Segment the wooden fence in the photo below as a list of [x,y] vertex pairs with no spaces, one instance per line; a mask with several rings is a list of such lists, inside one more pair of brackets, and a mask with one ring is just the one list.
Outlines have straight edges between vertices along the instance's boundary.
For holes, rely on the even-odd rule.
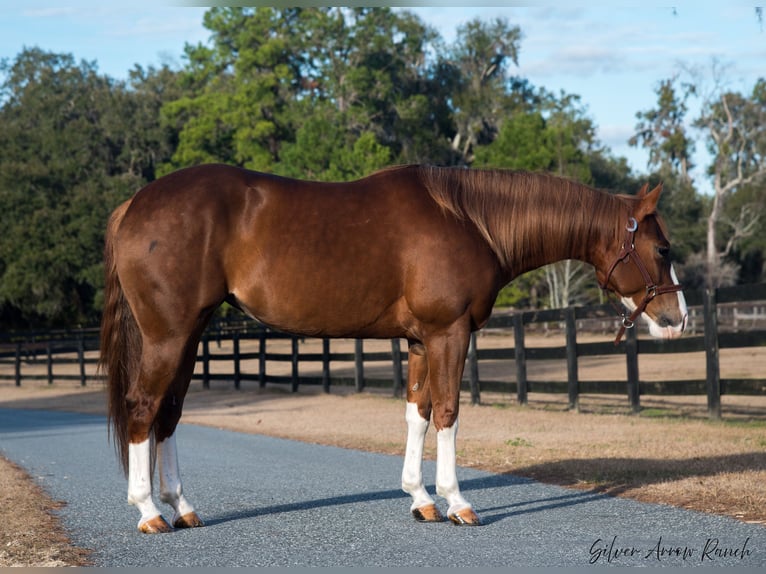
[[[640,410],[640,395],[706,395],[710,417],[721,417],[721,394],[766,395],[766,378],[741,379],[720,378],[719,349],[766,346],[766,284],[719,289],[714,292],[686,292],[691,313],[689,333],[678,340],[666,341],[638,338],[634,329],[628,331],[625,341],[618,346],[610,342],[578,343],[577,334],[590,330],[616,331],[614,312],[609,306],[519,312],[494,315],[485,329],[513,332],[514,348],[479,348],[481,338],[472,337],[465,370],[464,389],[470,391],[472,401],[479,402],[482,390],[515,393],[520,404],[527,404],[529,391],[567,393],[570,408],[577,408],[580,394],[626,394],[633,411]],[[365,340],[353,341],[353,351],[332,352],[330,340],[321,340],[321,350],[308,353],[301,350],[300,338],[262,328],[253,321],[212,323],[203,335],[194,376],[207,389],[213,381],[226,381],[238,389],[243,382],[290,385],[294,392],[303,384],[321,385],[328,393],[332,385],[355,385],[360,392],[367,386],[392,386],[394,395],[401,395],[405,379],[403,369],[407,354],[399,339],[390,340],[390,350],[365,351]],[[18,387],[24,380],[78,380],[82,386],[98,378],[96,371],[98,336],[96,328],[72,332],[16,333],[0,338],[0,380],[13,380]],[[705,353],[706,375],[704,379],[670,378],[666,381],[641,381],[639,374],[639,355],[690,353]],[[626,377],[618,380],[582,381],[578,375],[578,358],[614,355],[625,356]],[[530,361],[563,360],[567,367],[567,381],[530,380],[526,373]],[[515,363],[515,382],[493,380],[481,376],[482,363],[512,359]],[[566,345],[555,347],[528,347],[524,337],[531,331],[563,329]],[[385,362],[391,365],[390,374],[375,378],[365,374],[365,364]],[[267,367],[268,362],[289,363],[289,374],[269,374]],[[231,341],[232,353],[212,353],[211,345],[219,345]],[[300,366],[307,363],[322,364],[312,375],[301,374]],[[353,364],[353,374],[339,374],[338,363]],[[289,341],[289,350],[271,350],[277,341],[282,348]],[[255,362],[258,369],[243,369],[243,364]],[[54,372],[54,366],[65,365],[66,373]]]

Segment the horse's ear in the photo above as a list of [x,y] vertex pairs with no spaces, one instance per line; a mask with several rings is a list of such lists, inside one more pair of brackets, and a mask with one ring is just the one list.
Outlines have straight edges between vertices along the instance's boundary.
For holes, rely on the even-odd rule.
[[635,212],[635,218],[639,221],[643,220],[648,215],[656,213],[658,201],[664,185],[660,182],[652,191],[647,193],[648,184],[644,184],[637,196],[641,200]]

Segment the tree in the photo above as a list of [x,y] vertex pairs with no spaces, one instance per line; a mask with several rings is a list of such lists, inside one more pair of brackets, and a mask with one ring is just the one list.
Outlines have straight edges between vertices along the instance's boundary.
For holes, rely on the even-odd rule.
[[1,65],[0,102],[0,216],[0,320],[30,324],[65,325],[94,321],[99,312],[102,283],[103,232],[110,211],[153,176],[154,166],[170,148],[162,133],[153,128],[161,94],[149,94],[150,85],[158,88],[164,81],[152,72],[136,75],[131,89],[98,73],[95,63],[75,62],[71,55],[45,52],[36,48],[23,50],[14,60]]
[[463,165],[470,165],[473,161],[474,146],[488,143],[493,140],[502,120],[503,100],[506,94],[506,73],[509,62],[518,65],[518,55],[521,32],[519,26],[510,26],[506,20],[498,18],[489,23],[474,19],[458,28],[456,43],[441,62],[441,73],[448,77],[456,129],[451,145],[454,151],[460,155]]
[[19,54],[12,64],[5,63],[1,70],[5,78],[1,88],[4,103],[0,112],[0,176],[0,225],[4,231],[0,240],[0,300],[5,308],[18,308],[23,314],[54,320],[78,321],[84,318],[97,286],[94,272],[101,258],[89,248],[94,238],[94,223],[105,210],[89,198],[93,180],[98,178],[97,167],[113,158],[115,143],[104,134],[99,124],[112,102],[110,82],[97,74],[94,64],[83,62],[76,66],[71,56],[47,53],[37,49],[28,49]]
[[281,142],[294,138],[294,118],[290,114],[290,105],[300,95],[303,63],[300,48],[304,35],[300,9],[246,8],[212,8],[204,15],[204,24],[212,33],[213,47],[187,45],[185,50],[188,63],[182,82],[189,94],[165,105],[162,111],[166,124],[179,131],[178,146],[169,165],[163,166],[163,172],[194,164],[217,161],[235,164],[254,169],[270,171],[278,160]]
[[[425,45],[435,36],[412,14],[381,8],[213,8],[205,14],[205,26],[211,30],[212,47],[200,45],[185,48],[189,63],[184,81],[191,92],[162,109],[167,123],[179,131],[179,145],[166,171],[182,166],[218,160],[254,169],[308,177],[316,173],[339,173],[348,177],[372,166],[380,167],[380,157],[410,159],[428,157],[436,146],[426,142],[443,139],[424,137],[424,133],[444,125],[445,103],[429,106],[430,80],[425,73]],[[319,125],[331,127],[330,140],[344,149],[332,150],[322,142],[321,148],[338,156],[324,158],[325,167],[316,166],[317,150],[306,150],[313,158],[302,172],[300,151],[306,142],[314,140]],[[375,160],[362,162],[356,167],[339,168],[338,157],[354,158],[353,147],[371,146],[371,139],[390,150],[386,154],[373,145]],[[338,169],[328,169],[333,161]]]
[[689,98],[696,94],[697,88],[693,82],[681,82],[678,75],[659,82],[655,91],[657,95],[657,104],[655,108],[637,112],[636,132],[629,140],[629,145],[645,147],[649,152],[648,167],[654,171],[650,179],[663,182],[665,191],[661,199],[660,209],[671,230],[674,260],[683,262],[692,254],[700,250],[705,241],[697,223],[703,216],[704,205],[696,190],[689,173],[692,167],[691,158],[695,145],[686,123]]
[[[713,181],[713,194],[706,232],[706,284],[708,288],[717,287],[720,283],[718,272],[722,259],[729,255],[739,240],[752,234],[760,218],[760,213],[743,205],[735,218],[725,218],[725,205],[732,195],[746,186],[762,182],[766,174],[766,81],[760,79],[749,96],[722,89],[719,82],[712,94],[705,99],[701,114],[694,124],[705,133],[709,150],[714,159],[709,171]],[[724,224],[729,230],[722,238],[719,227]]]
[[285,143],[282,148],[281,161],[276,167],[276,171],[282,175],[328,181],[346,181],[362,177],[390,163],[390,149],[378,143],[372,132],[366,132],[357,137],[352,137],[342,129],[342,125],[316,113],[297,132],[295,142]]
[[305,60],[312,92],[300,102],[307,114],[315,115],[317,111],[347,133],[346,144],[353,147],[355,139],[371,133],[379,144],[389,149],[391,160],[401,163],[441,160],[449,156],[441,132],[449,127],[447,98],[438,88],[438,81],[427,72],[426,49],[438,36],[409,12],[394,12],[387,8],[333,8],[309,11],[311,35],[306,44]]
[[629,140],[629,145],[636,147],[640,145],[649,151],[648,166],[657,169],[664,177],[675,172],[683,183],[692,183],[688,172],[692,168],[691,155],[694,150],[694,143],[688,135],[684,121],[688,110],[687,99],[696,92],[694,84],[688,83],[681,84],[679,95],[678,76],[661,81],[655,91],[658,97],[657,108],[639,112],[635,115],[639,121],[636,127],[636,132]]
[[137,64],[129,73],[129,80],[126,89],[115,90],[115,113],[108,117],[114,118],[113,123],[105,125],[105,129],[113,133],[121,132],[123,137],[118,160],[126,172],[147,181],[156,179],[159,166],[168,161],[174,152],[178,142],[178,132],[166,123],[160,122],[161,110],[166,102],[176,100],[184,95],[179,79],[180,73],[166,66],[143,68]]

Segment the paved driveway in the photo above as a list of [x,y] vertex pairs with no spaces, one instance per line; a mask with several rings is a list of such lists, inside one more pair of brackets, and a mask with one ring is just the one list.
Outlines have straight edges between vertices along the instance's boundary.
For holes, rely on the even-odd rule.
[[[143,536],[136,531],[137,511],[126,503],[126,483],[107,438],[104,417],[47,411],[0,409],[0,453],[24,467],[54,498],[68,502],[60,514],[76,545],[94,549],[93,559],[98,566],[498,566],[673,566],[693,565],[754,568],[766,566],[766,528],[716,516],[560,488],[509,475],[497,475],[459,467],[462,489],[486,524],[477,528],[458,528],[449,523],[419,524],[409,517],[409,497],[399,490],[401,458],[187,425],[179,427],[178,443],[185,491],[208,526],[159,536]],[[433,492],[434,463],[426,462],[424,470],[429,490]]]

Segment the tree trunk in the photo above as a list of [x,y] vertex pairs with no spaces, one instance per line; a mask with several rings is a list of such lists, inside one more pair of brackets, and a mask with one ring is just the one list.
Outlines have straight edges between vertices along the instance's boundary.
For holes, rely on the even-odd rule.
[[709,289],[716,289],[716,274],[719,256],[716,244],[716,227],[721,211],[721,203],[722,196],[720,188],[716,181],[715,192],[712,209],[707,221],[707,242],[706,265],[706,287]]

